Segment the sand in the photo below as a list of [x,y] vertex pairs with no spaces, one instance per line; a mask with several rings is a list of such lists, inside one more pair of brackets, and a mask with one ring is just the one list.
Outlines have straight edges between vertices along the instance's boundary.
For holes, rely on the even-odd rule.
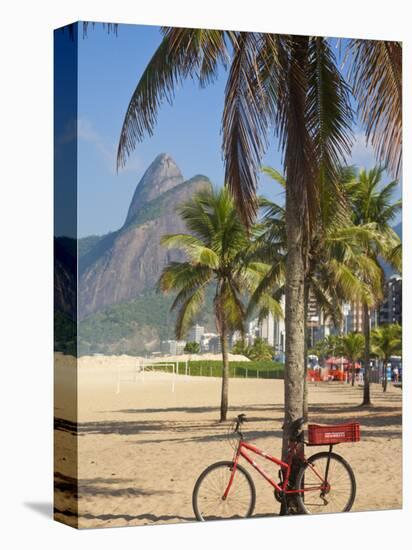
[[[78,436],[74,434],[76,413],[67,398],[67,387],[76,383],[75,368],[60,361],[55,370],[57,404],[55,431],[56,442],[55,465],[57,488],[55,502],[56,519],[75,525],[75,509],[78,504],[79,527],[83,528],[195,521],[191,503],[192,489],[197,478],[204,468],[215,461],[231,459],[233,452],[227,438],[228,423],[223,425],[218,422],[220,382],[217,378],[178,376],[156,372],[137,373],[130,366],[122,368],[89,364],[78,370]],[[372,385],[373,408],[360,410],[362,388],[333,383],[320,383],[309,387],[310,422],[335,423],[357,420],[361,423],[361,442],[341,445],[334,448],[350,462],[357,480],[357,497],[352,511],[394,509],[402,507],[402,473],[401,406],[402,390],[390,386],[385,395],[379,385]],[[244,411],[250,420],[245,429],[246,437],[271,454],[280,455],[283,408],[283,382],[279,380],[230,379],[230,418]],[[256,483],[257,501],[254,516],[278,515],[280,505],[274,500],[272,488],[247,465]],[[76,473],[74,444],[77,440],[79,456],[79,496],[76,502],[71,499]],[[266,470],[276,476],[276,469],[267,462]],[[325,448],[307,448],[308,455]]]

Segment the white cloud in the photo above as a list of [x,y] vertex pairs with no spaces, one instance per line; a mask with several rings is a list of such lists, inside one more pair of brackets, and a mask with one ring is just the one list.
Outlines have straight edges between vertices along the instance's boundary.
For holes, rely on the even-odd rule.
[[375,166],[377,162],[374,151],[371,145],[367,145],[366,140],[365,134],[362,132],[357,132],[354,137],[354,142],[351,153],[347,159],[348,164],[354,164],[361,168],[369,169]]
[[[116,167],[117,143],[110,143],[96,130],[92,122],[87,117],[79,117],[77,125],[77,133],[79,141],[83,141],[93,145],[107,168],[112,173],[116,173]],[[121,172],[133,172],[140,171],[143,166],[141,159],[134,155],[128,162]]]

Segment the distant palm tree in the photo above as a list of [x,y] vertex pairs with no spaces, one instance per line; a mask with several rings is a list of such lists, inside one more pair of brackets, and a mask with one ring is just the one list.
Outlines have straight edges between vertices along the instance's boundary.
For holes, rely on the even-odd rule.
[[333,335],[329,335],[323,339],[318,341],[315,345],[309,352],[316,354],[322,362],[325,359],[329,357],[335,357],[342,354],[341,336]]
[[355,364],[362,356],[364,352],[365,340],[363,335],[359,333],[349,333],[341,338],[341,348],[344,356],[346,356],[350,363],[351,371],[351,383],[354,387],[355,379]]
[[392,355],[400,355],[402,352],[402,329],[400,325],[396,324],[387,324],[376,328],[371,332],[372,350],[375,355],[383,360],[383,368],[384,368],[382,384],[384,393],[386,392],[387,386],[387,373],[388,363]]
[[[383,296],[384,274],[381,262],[383,259],[399,272],[401,271],[401,244],[400,239],[391,226],[395,218],[400,211],[402,206],[401,200],[394,200],[393,195],[399,183],[395,180],[385,185],[382,184],[383,168],[376,167],[368,171],[362,169],[357,176],[347,183],[346,190],[353,212],[352,217],[353,223],[359,226],[366,224],[374,228],[375,238],[364,242],[364,253],[380,269],[380,279],[378,285],[374,284],[374,300],[370,304],[363,300],[363,332],[365,339],[365,354],[364,359],[365,369],[363,399],[363,405],[367,406],[371,404],[370,391],[370,307],[378,305]],[[360,277],[368,285],[372,284],[366,275],[360,273]]]
[[[326,317],[330,318],[338,328],[342,321],[342,306],[344,302],[359,300],[363,303],[372,304],[374,300],[373,293],[380,284],[380,267],[365,252],[365,243],[372,243],[381,236],[372,224],[354,225],[352,218],[352,206],[349,201],[337,202],[332,186],[320,186],[319,207],[317,215],[317,230],[310,242],[304,280],[305,340],[307,343],[309,295],[313,296]],[[285,214],[284,208],[273,202],[262,198],[260,203],[264,213],[261,225],[261,233],[257,240],[257,255],[261,254],[272,266],[252,296],[249,306],[249,310],[254,308],[254,302],[262,292],[267,292],[271,289],[277,299],[284,289],[283,285],[286,271],[286,258],[287,252]],[[342,169],[338,185],[340,192],[344,192],[346,186],[356,175],[353,167]],[[287,186],[285,177],[271,167],[264,167],[263,171],[283,187]],[[304,400],[304,413],[308,411],[306,375],[305,377]],[[305,368],[307,363],[305,352]],[[370,281],[367,285],[364,280]]]
[[[314,295],[325,313],[337,322],[342,318],[341,307],[342,301],[361,299],[370,300],[370,289],[359,277],[359,272],[364,272],[377,283],[380,272],[374,262],[364,254],[365,242],[373,243],[382,236],[374,224],[356,222],[352,219],[353,205],[348,201],[336,203],[336,197],[333,189],[329,186],[323,186],[319,198],[319,208],[317,214],[317,230],[310,243],[307,266],[305,274],[305,304],[306,308],[310,292]],[[287,253],[285,208],[265,198],[260,198],[260,205],[263,211],[263,218],[259,227],[260,233],[257,240],[256,253],[272,263],[272,268],[262,280],[250,303],[251,308],[254,304],[254,300],[261,291],[267,291],[270,287],[284,290],[282,284],[286,276],[286,257]],[[341,170],[341,175],[337,184],[340,194],[346,192],[346,186],[352,181],[356,173],[352,166]],[[286,179],[276,169],[265,167],[261,170],[286,188]]]
[[[247,293],[252,292],[269,267],[257,262],[247,262],[247,254],[250,243],[250,238],[236,211],[232,197],[227,187],[219,190],[204,190],[197,193],[178,210],[190,233],[163,236],[161,242],[165,247],[183,250],[188,258],[185,262],[172,262],[164,268],[159,281],[160,289],[165,292],[178,292],[171,308],[178,311],[175,330],[177,339],[181,339],[188,331],[204,303],[206,287],[213,285],[215,289],[214,312],[217,330],[220,336],[223,363],[220,420],[226,420],[228,407],[229,366],[228,355],[228,338],[231,332],[238,331],[243,334],[244,330],[245,312],[244,300]],[[261,298],[275,315],[281,315],[280,305],[268,295]]]
[[273,357],[274,353],[274,349],[261,337],[257,337],[250,348],[248,352],[248,357],[253,361],[270,361]]

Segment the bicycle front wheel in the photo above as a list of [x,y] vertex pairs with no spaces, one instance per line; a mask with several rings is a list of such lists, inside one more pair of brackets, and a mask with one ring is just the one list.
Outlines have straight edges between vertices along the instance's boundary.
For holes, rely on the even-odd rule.
[[195,485],[192,498],[193,508],[197,520],[202,521],[206,521],[222,519],[233,519],[250,517],[254,510],[256,499],[256,493],[254,484],[250,475],[241,465],[237,465],[231,486],[227,494],[226,499],[224,496],[229,484],[233,471],[233,462],[223,461],[210,465],[200,476]]
[[352,508],[356,494],[356,484],[354,474],[349,464],[340,456],[334,453],[322,452],[314,455],[308,459],[306,463],[299,472],[296,481],[296,489],[305,491],[297,494],[297,502],[301,512],[305,514],[313,514],[347,512]]

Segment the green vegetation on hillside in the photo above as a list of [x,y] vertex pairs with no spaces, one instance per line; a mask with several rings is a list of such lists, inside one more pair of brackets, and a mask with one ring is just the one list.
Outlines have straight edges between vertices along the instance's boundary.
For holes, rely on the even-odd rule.
[[89,236],[78,239],[78,255],[80,259],[93,249],[105,236],[94,235],[90,235],[92,236]]
[[54,316],[54,351],[57,351],[76,356],[76,325],[73,319],[72,319],[67,315],[55,309]]
[[[147,352],[158,350],[160,346],[160,341],[175,338],[174,329],[176,314],[169,311],[174,298],[170,295],[164,295],[152,289],[146,291],[132,301],[114,305],[89,316],[80,322],[78,328],[78,347],[79,355],[98,353],[116,354],[125,353],[132,355],[137,355]],[[214,330],[212,314],[213,287],[207,294],[205,305],[196,320],[210,330]]]

